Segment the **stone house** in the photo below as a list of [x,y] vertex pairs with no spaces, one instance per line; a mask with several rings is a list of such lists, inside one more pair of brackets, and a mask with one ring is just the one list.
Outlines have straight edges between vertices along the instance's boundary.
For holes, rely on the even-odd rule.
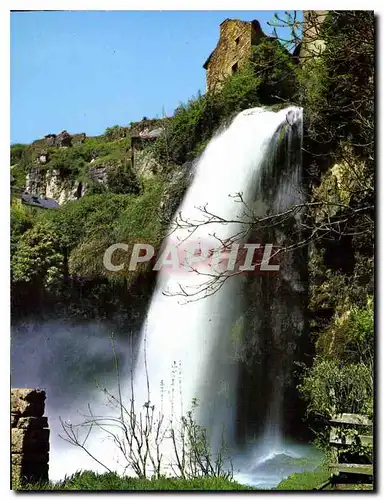
[[[250,58],[252,54],[252,47],[258,45],[262,39],[268,39],[274,40],[274,37],[268,37],[262,30],[260,24],[257,20],[249,21],[243,21],[236,19],[226,19],[220,25],[220,35],[218,43],[216,47],[205,62],[203,66],[206,71],[206,84],[208,92],[213,91],[221,86],[224,79],[238,71]],[[320,54],[324,47],[324,43],[321,39],[320,32],[320,28],[324,21],[328,11],[303,11],[303,38],[301,42],[292,53],[295,62],[301,64],[314,55]]]
[[257,20],[249,21],[243,21],[236,19],[226,19],[220,25],[220,37],[217,45],[206,61],[203,66],[206,71],[207,92],[209,92],[219,88],[224,79],[238,71],[245,62],[249,60],[252,54],[252,46],[258,45],[262,39],[267,37],[262,30],[260,24]]

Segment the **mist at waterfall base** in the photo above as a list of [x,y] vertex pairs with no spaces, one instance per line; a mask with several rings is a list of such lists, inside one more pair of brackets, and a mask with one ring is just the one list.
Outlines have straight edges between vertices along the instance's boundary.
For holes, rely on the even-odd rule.
[[[300,274],[303,264],[290,255],[282,260],[280,274],[252,277],[238,275],[228,278],[219,274],[214,277],[191,270],[183,275],[161,272],[141,336],[141,345],[136,363],[134,382],[136,400],[143,405],[147,400],[171,420],[186,412],[193,400],[199,400],[195,415],[198,423],[206,428],[213,454],[219,451],[223,436],[232,458],[235,476],[239,481],[261,487],[275,487],[283,477],[308,467],[313,469],[319,455],[310,447],[291,443],[283,437],[284,399],[292,370],[296,342],[303,332],[305,287]],[[254,218],[284,211],[304,201],[301,180],[302,109],[290,107],[276,113],[259,108],[244,111],[235,118],[229,127],[214,137],[198,162],[194,178],[177,213],[167,244],[176,246],[192,239],[194,245],[200,241],[202,248],[219,249],[236,234],[238,243],[249,241],[285,246],[286,236],[281,230],[269,230],[252,234],[248,223]],[[245,391],[244,374],[248,351],[263,345],[269,365],[263,373],[257,361],[250,369],[261,372],[252,392],[247,397],[256,398],[256,411],[265,418],[239,426],[239,401]],[[268,390],[267,397],[257,402],[257,386],[265,386]],[[299,212],[289,228],[300,237]],[[255,285],[266,297],[257,297],[253,292]],[[147,379],[152,390],[148,396]],[[172,449],[166,451],[172,457]]]
[[[46,390],[45,414],[48,418],[50,437],[49,476],[51,480],[59,480],[79,470],[95,470],[105,473],[105,468],[101,467],[82,450],[67,442],[59,436],[65,436],[60,420],[69,421],[75,424],[84,421],[83,415],[89,415],[88,403],[96,415],[112,413],[106,408],[104,395],[100,388],[106,388],[113,393],[116,383],[116,375],[110,334],[116,333],[115,344],[122,373],[130,373],[131,359],[130,341],[123,335],[119,334],[115,324],[104,321],[84,322],[75,324],[62,320],[42,322],[37,319],[30,319],[13,325],[11,333],[11,387],[22,387],[40,388]],[[115,447],[102,433],[95,431],[89,448],[99,456],[101,448],[108,458],[107,462],[117,459]]]
[[[195,415],[198,424],[204,425],[214,454],[219,448],[223,438],[232,460],[235,480],[265,489],[273,487],[290,474],[315,468],[321,458],[311,446],[293,442],[285,433],[285,408],[289,408],[289,399],[295,351],[304,330],[304,303],[305,287],[297,258],[284,256],[279,274],[252,277],[239,275],[226,279],[209,277],[193,271],[174,275],[167,270],[159,273],[157,285],[135,351],[133,384],[137,409],[149,403],[159,409],[165,420],[174,420],[189,411],[192,401],[199,400]],[[173,228],[167,240],[175,246],[193,235],[193,240],[214,249],[237,234],[240,242],[254,241],[284,246],[287,235],[282,230],[269,229],[262,233],[252,234],[249,223],[252,217],[261,217],[282,211],[302,201],[301,168],[302,109],[290,107],[278,112],[257,108],[240,112],[228,127],[217,134],[208,145],[197,164],[193,180],[178,210],[186,224]],[[79,421],[76,411],[85,411],[88,401],[96,414],[106,414],[102,395],[88,377],[77,376],[71,380],[79,365],[91,373],[92,362],[104,384],[113,388],[113,361],[106,327],[87,327],[88,334],[56,325],[43,325],[31,336],[17,334],[18,343],[12,340],[12,386],[40,386],[47,390],[47,409],[51,430],[50,479],[57,479],[81,469],[104,471],[83,452],[57,437],[60,430],[59,416],[64,420]],[[119,470],[115,445],[99,432],[94,432],[86,445],[112,470]],[[117,338],[123,394],[130,394],[132,365],[128,337]],[[296,214],[289,231],[300,236],[299,225],[300,214]],[[205,222],[207,212],[233,223]],[[170,443],[164,442],[164,455],[173,455]],[[49,351],[48,333],[53,350]],[[25,373],[19,368],[25,362]]]

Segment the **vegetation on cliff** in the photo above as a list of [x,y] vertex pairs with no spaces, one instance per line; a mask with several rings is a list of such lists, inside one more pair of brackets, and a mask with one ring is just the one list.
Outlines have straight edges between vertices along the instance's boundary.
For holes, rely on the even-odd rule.
[[295,61],[277,40],[273,41],[268,40],[254,47],[252,57],[249,62],[238,72],[227,78],[220,89],[212,93],[201,94],[180,105],[175,111],[174,116],[167,122],[164,135],[155,142],[154,149],[156,156],[162,163],[168,163],[180,165],[186,161],[195,159],[202,151],[209,141],[221,126],[227,123],[239,112],[246,109],[263,105],[271,105],[292,99],[296,80]]
[[[326,46],[320,54],[310,54],[301,66],[276,43],[265,43],[256,48],[253,60],[243,69],[226,80],[222,88],[215,93],[200,95],[177,108],[173,117],[158,123],[164,132],[152,145],[144,147],[162,167],[150,180],[141,178],[131,164],[131,127],[113,127],[97,138],[87,138],[81,143],[69,148],[43,147],[49,159],[45,164],[36,163],[42,151],[41,144],[11,146],[12,174],[18,187],[22,187],[27,173],[32,166],[42,170],[56,170],[89,186],[84,198],[68,202],[56,211],[37,212],[14,201],[11,207],[12,299],[15,306],[64,303],[74,313],[90,314],[97,304],[99,314],[122,307],[128,293],[140,290],[147,294],[155,280],[145,267],[137,273],[123,273],[112,277],[105,272],[102,263],[103,252],[111,243],[144,241],[158,246],[164,236],[168,220],[161,208],[170,181],[181,165],[197,157],[217,130],[241,110],[260,105],[298,103],[305,108],[304,164],[308,199],[305,223],[309,245],[309,332],[312,347],[307,353],[308,363],[300,365],[299,390],[307,405],[307,415],[321,442],[325,444],[324,424],[333,412],[358,412],[373,415],[374,309],[373,305],[374,243],[374,15],[368,11],[330,11],[319,33]],[[92,178],[91,169],[109,163],[107,184],[103,184]],[[185,189],[184,185],[171,193],[173,212]],[[288,19],[284,22],[294,33],[298,28],[295,21]],[[149,287],[139,288],[144,281]]]
[[373,305],[374,283],[374,93],[374,14],[368,11],[330,11],[321,27],[320,36],[325,41],[325,47],[320,56],[310,57],[298,70],[298,97],[306,111],[305,163],[307,167],[311,195],[307,225],[312,232],[309,267],[310,301],[310,330],[315,348],[315,358],[312,366],[306,367],[299,388],[308,405],[307,412],[313,427],[317,429],[319,440],[326,445],[325,423],[333,412],[356,412],[373,416],[374,309]]
[[[12,250],[11,268],[12,276],[12,300],[16,310],[32,309],[64,305],[73,315],[83,310],[83,315],[98,314],[101,304],[109,297],[107,311],[123,306],[118,298],[124,288],[128,294],[139,277],[154,280],[144,265],[134,273],[108,274],[103,266],[102,257],[107,247],[116,242],[128,243],[143,242],[158,246],[165,234],[167,225],[185,190],[185,180],[172,183],[172,177],[178,174],[181,165],[196,158],[202,151],[217,129],[242,110],[272,101],[265,93],[271,84],[280,89],[282,76],[293,75],[293,63],[279,45],[270,43],[255,49],[255,58],[240,72],[228,78],[220,92],[198,96],[177,108],[173,117],[161,120],[144,120],[126,127],[115,126],[107,129],[102,136],[85,138],[71,145],[69,133],[64,135],[66,147],[57,147],[58,135],[55,139],[55,145],[47,145],[47,140],[38,140],[30,145],[11,145],[11,165],[16,187],[24,188],[27,173],[33,169],[38,172],[57,171],[62,179],[71,179],[86,188],[85,196],[75,201],[68,201],[59,210],[43,212],[22,206],[14,199],[11,208]],[[131,164],[131,136],[149,126],[162,128],[163,134],[151,145],[144,145],[144,150],[154,157],[161,167],[149,180],[141,178]],[[279,62],[270,70],[260,68],[273,60]],[[95,174],[99,168],[105,169],[103,182]]]
[[78,200],[68,202],[59,209],[43,211],[14,203],[11,208],[12,246],[11,266],[12,278],[12,298],[18,312],[25,304],[25,311],[54,304],[58,307],[69,306],[68,312],[74,314],[99,315],[105,307],[112,312],[118,307],[123,307],[130,287],[137,277],[136,273],[128,273],[124,275],[109,275],[103,265],[103,254],[110,245],[120,241],[130,245],[141,241],[150,242],[156,246],[165,230],[159,210],[160,200],[165,186],[161,178],[147,182],[140,195],[107,193],[87,195]]

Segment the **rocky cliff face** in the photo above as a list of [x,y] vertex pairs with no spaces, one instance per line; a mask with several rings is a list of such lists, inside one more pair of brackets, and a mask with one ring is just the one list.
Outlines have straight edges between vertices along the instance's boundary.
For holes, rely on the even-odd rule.
[[75,146],[84,142],[86,138],[86,133],[73,134],[69,134],[66,130],[64,130],[58,134],[49,134],[44,137],[33,142],[33,146],[44,147],[68,147]]
[[72,179],[68,176],[63,176],[59,170],[43,170],[33,166],[28,172],[26,176],[25,191],[31,194],[35,194],[39,196],[54,199],[60,204],[62,204],[68,201],[78,199],[85,194],[85,188],[81,182]]
[[25,184],[25,191],[29,194],[37,195],[41,197],[50,198],[55,200],[60,204],[80,198],[84,193],[84,187],[81,182],[74,178],[66,172],[56,168],[47,168],[52,157],[52,148],[58,148],[62,149],[71,148],[83,144],[86,139],[85,133],[71,135],[65,130],[58,134],[49,134],[44,137],[33,142],[31,146],[35,152],[33,161],[30,167],[26,169]]
[[[21,183],[27,194],[53,199],[61,205],[65,202],[81,198],[87,191],[94,192],[110,191],[116,193],[140,192],[140,181],[150,179],[161,171],[161,166],[154,158],[147,146],[163,132],[159,126],[159,120],[145,120],[132,124],[131,128],[124,127],[124,136],[120,137],[120,128],[113,128],[100,138],[87,138],[85,134],[79,134],[71,135],[64,131],[57,135],[50,134],[34,142],[30,147],[33,152],[30,158],[30,165],[24,170],[25,180]],[[81,162],[79,166],[79,157]]]
[[138,149],[134,151],[134,155],[133,168],[138,177],[144,179],[150,179],[160,171],[162,167],[156,160],[152,154],[148,151]]

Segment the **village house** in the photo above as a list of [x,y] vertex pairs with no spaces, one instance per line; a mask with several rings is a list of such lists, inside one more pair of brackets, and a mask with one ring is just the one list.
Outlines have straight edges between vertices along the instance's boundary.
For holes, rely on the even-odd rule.
[[220,25],[220,37],[217,45],[206,61],[203,66],[206,71],[207,92],[209,92],[219,88],[225,78],[235,73],[251,58],[252,52],[252,47],[258,45],[262,39],[268,38],[262,30],[260,24],[257,20],[249,21],[243,21],[235,19],[226,19]]

